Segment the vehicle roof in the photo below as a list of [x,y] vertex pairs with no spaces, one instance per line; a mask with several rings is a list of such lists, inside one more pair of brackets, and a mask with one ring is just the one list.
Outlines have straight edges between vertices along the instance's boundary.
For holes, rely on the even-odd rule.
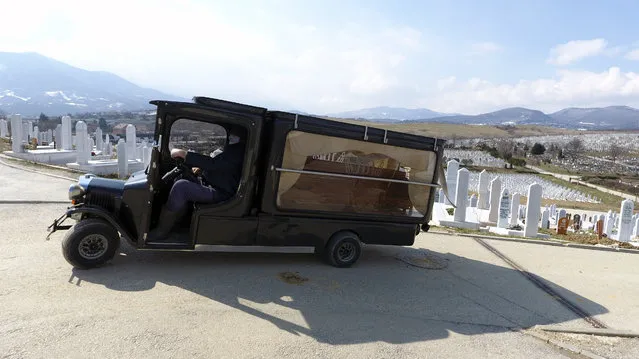
[[317,125],[321,125],[329,127],[333,126],[343,128],[360,131],[374,137],[384,136],[384,138],[389,137],[402,137],[403,140],[408,140],[412,142],[422,142],[431,144],[435,147],[440,147],[444,145],[447,140],[432,137],[397,131],[392,131],[366,125],[343,122],[310,115],[303,115],[290,112],[276,110],[271,111],[266,108],[219,99],[201,96],[194,96],[192,102],[157,100],[149,102],[159,107],[162,106],[196,106],[212,110],[224,110],[232,112],[249,114],[261,116],[269,115],[274,118],[283,119],[281,120],[312,122]]

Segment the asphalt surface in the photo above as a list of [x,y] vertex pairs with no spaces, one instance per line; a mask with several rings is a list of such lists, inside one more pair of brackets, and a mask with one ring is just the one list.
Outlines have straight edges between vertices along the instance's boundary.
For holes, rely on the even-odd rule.
[[[202,253],[136,251],[123,243],[113,262],[99,269],[74,270],[62,257],[60,244],[65,232],[56,232],[46,242],[46,227],[66,209],[65,204],[12,204],[0,205],[0,358],[184,358],[267,358],[280,357],[415,358],[419,357],[550,358],[580,357],[515,329],[542,325],[570,328],[590,328],[588,324],[471,238],[422,233],[413,247],[367,247],[358,263],[350,269],[333,268],[306,254]],[[636,297],[636,279],[639,256],[584,250],[490,241],[496,247],[528,268],[610,326],[639,330],[632,298]],[[65,199],[69,181],[13,170],[0,165],[1,194],[17,200],[43,197]],[[552,337],[615,359],[639,357],[635,339],[556,335]],[[593,263],[610,264],[605,280],[597,277]],[[283,272],[303,279],[298,285],[282,278]],[[617,299],[596,290],[606,281],[606,291],[618,293]]]

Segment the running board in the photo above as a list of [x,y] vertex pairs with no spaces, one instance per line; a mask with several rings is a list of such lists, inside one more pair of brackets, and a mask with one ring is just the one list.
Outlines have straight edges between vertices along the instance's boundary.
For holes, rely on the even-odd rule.
[[194,249],[192,243],[176,243],[148,242],[142,250],[167,250],[191,252],[216,252],[239,253],[315,253],[315,247],[311,246],[233,246],[218,244],[196,244]]
[[147,243],[145,248],[141,248],[141,250],[162,250],[208,252],[250,253],[292,253],[296,254],[305,253],[315,253],[315,247],[311,246],[254,246],[248,245],[244,246],[238,245],[213,245],[201,244],[193,246],[189,243],[176,243],[154,242]]
[[233,252],[256,253],[315,253],[315,247],[309,246],[242,246],[220,245],[202,245],[195,245],[195,251],[206,252]]

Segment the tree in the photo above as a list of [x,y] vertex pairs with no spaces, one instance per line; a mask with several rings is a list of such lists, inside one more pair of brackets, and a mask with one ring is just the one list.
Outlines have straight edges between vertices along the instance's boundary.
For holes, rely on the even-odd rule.
[[616,160],[626,154],[627,154],[628,150],[626,147],[623,147],[615,143],[613,143],[609,146],[608,150],[608,154],[612,159],[613,162],[616,162]]
[[108,129],[108,125],[105,119],[101,117],[100,119],[99,117],[99,128],[103,131],[107,131]]
[[515,146],[514,141],[510,140],[502,139],[497,142],[496,147],[497,152],[499,157],[505,160],[505,161],[509,161],[513,156],[514,150],[515,150]]
[[544,154],[546,150],[545,146],[539,143],[535,143],[530,151],[531,154],[534,155],[542,155]]
[[45,122],[49,121],[49,118],[43,113],[41,113],[39,117],[39,121],[41,122]]
[[576,137],[569,141],[565,147],[565,150],[563,154],[571,157],[575,157],[580,155],[584,152],[584,148],[583,141],[579,138]]

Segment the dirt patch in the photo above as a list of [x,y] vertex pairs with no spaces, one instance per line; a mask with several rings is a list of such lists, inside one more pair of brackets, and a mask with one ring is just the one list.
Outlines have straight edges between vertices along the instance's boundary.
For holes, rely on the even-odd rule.
[[445,259],[424,251],[412,251],[409,253],[401,253],[395,257],[397,259],[412,266],[428,269],[437,270],[445,269],[448,265],[448,263]]
[[572,233],[570,232],[564,235],[557,234],[555,230],[549,230],[539,229],[539,232],[551,235],[552,238],[583,244],[595,245],[599,244],[601,245],[617,247],[627,249],[632,249],[639,250],[638,248],[629,243],[621,242],[604,237],[603,236],[600,240],[597,235],[591,232],[582,232]]
[[300,285],[309,280],[309,279],[302,276],[297,272],[293,273],[294,272],[283,272],[278,275],[279,279],[289,284],[291,284]]

